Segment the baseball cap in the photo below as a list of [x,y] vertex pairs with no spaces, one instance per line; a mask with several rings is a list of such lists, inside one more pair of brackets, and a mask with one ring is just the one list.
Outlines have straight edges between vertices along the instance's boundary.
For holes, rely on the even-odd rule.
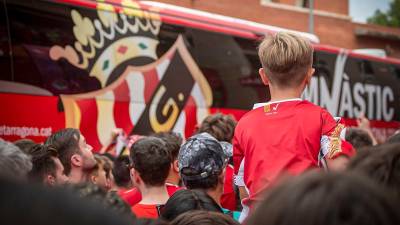
[[178,164],[180,171],[181,176],[183,180],[196,180],[203,179],[207,178],[212,175],[219,175],[226,165],[228,161],[229,157],[225,151],[222,145],[213,137],[207,133],[200,133],[189,138],[186,143],[182,145],[178,156]]

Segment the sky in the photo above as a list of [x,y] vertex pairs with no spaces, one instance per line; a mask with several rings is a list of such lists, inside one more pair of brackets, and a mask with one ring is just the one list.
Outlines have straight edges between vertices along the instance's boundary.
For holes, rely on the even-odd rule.
[[380,10],[385,12],[389,9],[390,3],[393,0],[349,0],[349,8],[350,16],[352,17],[354,22],[366,23],[367,18],[373,15],[376,9],[380,9]]

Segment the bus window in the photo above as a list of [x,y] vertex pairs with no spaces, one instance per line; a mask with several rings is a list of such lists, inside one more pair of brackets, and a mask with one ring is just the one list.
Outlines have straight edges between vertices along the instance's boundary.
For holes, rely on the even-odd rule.
[[[13,1],[7,1],[7,8],[9,17],[10,29],[14,59],[14,81],[38,87],[48,91],[55,95],[62,94],[73,94],[86,92],[100,88],[97,80],[89,76],[87,71],[77,69],[64,60],[60,60],[56,62],[50,59],[49,54],[50,47],[56,44],[61,45],[74,43],[74,37],[71,31],[73,26],[70,15],[71,7],[55,3],[45,2],[36,2],[33,4],[28,1],[18,0]],[[41,92],[31,93],[41,95]],[[90,9],[84,9],[90,13]]]
[[192,54],[197,63],[204,75],[207,79],[213,91],[213,107],[219,107],[245,109],[250,109],[255,102],[264,101],[268,96],[267,88],[261,85],[258,76],[258,70],[260,66],[256,50],[256,41],[245,39],[224,34],[195,29],[188,28],[186,35],[192,41]]

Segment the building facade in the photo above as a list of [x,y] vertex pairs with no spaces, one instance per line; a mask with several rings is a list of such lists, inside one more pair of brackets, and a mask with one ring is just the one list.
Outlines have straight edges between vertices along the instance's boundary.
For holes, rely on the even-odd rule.
[[[348,49],[383,49],[389,57],[400,58],[400,29],[368,24],[354,23],[349,15],[349,4],[348,0],[314,0],[314,24],[313,29],[315,34],[319,37],[321,44],[325,44]],[[261,23],[300,31],[309,32],[309,17],[310,13],[308,0],[209,0],[157,0],[161,2],[196,9],[257,22]]]

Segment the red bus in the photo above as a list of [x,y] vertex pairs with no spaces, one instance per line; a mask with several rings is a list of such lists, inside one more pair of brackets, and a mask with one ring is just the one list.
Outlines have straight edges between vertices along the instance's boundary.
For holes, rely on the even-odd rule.
[[[256,48],[260,38],[285,29],[151,1],[109,0],[102,1],[76,0],[38,0],[34,1],[12,0],[0,5],[0,99],[0,137],[7,140],[27,138],[40,142],[53,132],[64,127],[78,127],[91,145],[98,150],[108,140],[111,130],[121,127],[127,134],[146,134],[160,131],[173,130],[187,136],[191,135],[199,122],[210,113],[219,112],[232,114],[238,119],[257,102],[269,101],[268,87],[263,86],[258,76],[259,63]],[[328,109],[335,116],[342,116],[349,125],[355,125],[355,118],[361,113],[366,113],[377,137],[387,137],[400,127],[400,60],[380,58],[356,54],[349,50],[320,45],[317,37],[308,33],[295,32],[313,41],[315,48],[314,65],[316,73],[304,94],[305,98]]]

